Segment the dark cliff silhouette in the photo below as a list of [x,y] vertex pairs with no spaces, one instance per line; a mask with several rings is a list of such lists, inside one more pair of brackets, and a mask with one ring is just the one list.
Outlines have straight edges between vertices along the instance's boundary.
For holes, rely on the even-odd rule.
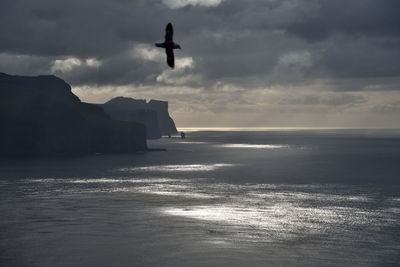
[[104,104],[98,105],[103,108],[107,115],[116,120],[129,121],[141,123],[145,125],[146,129],[147,139],[156,139],[161,138],[161,131],[159,125],[157,113],[156,111],[148,109],[147,104],[144,100],[136,100],[132,99],[128,105],[125,105],[120,101],[116,98]]
[[71,91],[71,87],[63,80],[54,76],[39,76],[35,77],[15,76],[0,73],[0,155],[38,155],[61,154],[76,154],[100,152],[130,152],[147,149],[144,125],[137,123],[111,120],[101,108],[93,104],[83,103]]
[[173,27],[171,23],[168,23],[166,27],[165,34],[165,39],[163,43],[156,43],[155,46],[163,48],[165,48],[166,53],[167,57],[167,64],[172,68],[174,68],[174,62],[175,62],[174,58],[174,54],[173,49],[181,49],[180,45],[173,42]]
[[177,130],[174,122],[168,112],[168,101],[150,100],[147,104],[146,100],[138,100],[131,98],[121,97],[117,97],[112,99],[104,104],[100,105],[111,118],[120,120],[140,122],[146,125],[147,131],[147,137],[150,139],[154,139],[159,138],[163,135],[167,135],[177,133]]

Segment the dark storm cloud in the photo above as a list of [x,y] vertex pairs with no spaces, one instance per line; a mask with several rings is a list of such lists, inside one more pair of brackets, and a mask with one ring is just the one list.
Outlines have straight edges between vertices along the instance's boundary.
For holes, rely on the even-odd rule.
[[400,58],[400,51],[399,47],[396,48],[384,47],[391,42],[390,38],[384,37],[379,38],[367,37],[362,37],[352,40],[351,40],[342,36],[333,38],[327,43],[325,51],[321,50],[319,54],[319,61],[317,65],[320,69],[335,75],[337,77],[359,77],[363,78],[372,77],[383,77],[400,76],[400,61],[396,59]]
[[151,8],[146,4],[139,1],[105,1],[99,0],[80,1],[76,0],[66,1],[57,1],[47,0],[29,1],[15,0],[2,3],[2,10],[5,11],[0,18],[2,40],[0,44],[0,49],[5,52],[46,56],[56,56],[71,55],[83,57],[100,57],[114,54],[129,47],[129,41],[139,41],[146,42],[153,41],[159,31],[159,25],[152,22],[158,10],[157,6]]
[[0,53],[0,71],[11,73],[11,74],[22,73],[26,75],[34,75],[38,73],[47,73],[52,65],[52,60],[46,57],[37,56],[21,55],[17,55],[19,56],[4,53]]
[[333,1],[329,0],[318,1],[318,10],[309,16],[299,20],[295,23],[288,25],[288,31],[314,41],[324,39],[333,34],[342,33],[355,36],[393,36],[398,37],[400,34],[400,18],[397,11],[400,10],[400,2],[396,0],[386,0],[382,1],[376,0],[337,0]]
[[[0,12],[0,71],[24,74],[37,74],[45,72],[53,72],[75,85],[122,85],[131,84],[164,85],[156,78],[165,71],[164,59],[151,60],[139,56],[131,57],[132,49],[139,44],[148,44],[149,49],[153,49],[153,43],[163,39],[165,23],[171,20],[175,26],[176,39],[184,49],[177,52],[177,58],[193,57],[194,66],[186,69],[181,74],[201,77],[203,84],[210,87],[217,82],[225,82],[244,87],[257,87],[274,84],[297,83],[306,83],[315,79],[346,79],[354,81],[342,86],[351,90],[363,89],[367,86],[358,87],[354,79],[369,77],[400,77],[399,49],[400,39],[400,19],[396,12],[400,9],[400,2],[395,0],[337,0],[258,0],[240,1],[236,0],[214,1],[191,1],[195,5],[181,5],[184,1],[90,0],[86,1],[22,0],[2,0]],[[82,63],[65,70],[54,69],[54,61],[75,58]],[[180,78],[180,85],[198,86],[199,80],[187,79],[183,83]],[[101,62],[95,67],[83,63],[90,58]],[[13,60],[18,54],[19,60]]]

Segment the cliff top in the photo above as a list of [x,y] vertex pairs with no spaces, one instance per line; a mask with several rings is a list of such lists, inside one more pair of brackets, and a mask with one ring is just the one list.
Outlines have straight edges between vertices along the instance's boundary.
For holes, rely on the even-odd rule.
[[158,106],[161,108],[168,108],[168,101],[156,100],[151,99],[148,103],[145,99],[136,99],[128,97],[116,97],[112,99],[103,104],[106,105],[115,106],[121,109],[127,110],[138,109],[143,109],[154,108]]

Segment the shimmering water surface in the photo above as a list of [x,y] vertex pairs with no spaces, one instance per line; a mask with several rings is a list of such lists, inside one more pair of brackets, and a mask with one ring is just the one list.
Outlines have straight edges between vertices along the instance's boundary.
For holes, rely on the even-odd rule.
[[38,159],[34,160],[0,160],[0,266],[39,266],[270,266],[396,266],[400,259],[400,132],[395,130],[314,130],[276,131],[189,131],[185,140],[175,138],[152,141],[148,145],[153,148],[166,148],[167,151],[141,153],[125,155],[97,155],[75,158]]

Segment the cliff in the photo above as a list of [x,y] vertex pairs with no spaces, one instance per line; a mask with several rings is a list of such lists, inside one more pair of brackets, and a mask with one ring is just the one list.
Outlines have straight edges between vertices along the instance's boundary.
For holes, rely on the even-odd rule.
[[146,128],[147,139],[156,139],[161,137],[161,133],[158,120],[157,112],[153,110],[143,109],[132,110],[120,108],[117,105],[105,104],[100,105],[104,110],[112,119],[124,121],[128,121],[140,123],[144,124]]
[[101,105],[100,105],[111,118],[126,121],[140,122],[146,125],[147,131],[147,138],[152,139],[159,138],[163,135],[169,135],[177,132],[174,121],[173,121],[168,112],[168,101],[151,100],[148,104],[145,100],[137,100],[132,98],[120,97],[116,97]]
[[159,125],[162,135],[167,135],[173,133],[177,133],[177,130],[175,124],[173,120],[170,116],[168,112],[168,101],[150,100],[149,104],[148,102],[149,109],[154,110],[157,112],[159,123]]
[[101,108],[95,105],[81,102],[71,91],[71,87],[63,80],[54,76],[39,76],[35,77],[15,76],[0,73],[0,155],[38,155],[61,154],[75,154],[99,152],[130,152],[147,149],[144,125],[138,123],[117,121],[112,120]]

